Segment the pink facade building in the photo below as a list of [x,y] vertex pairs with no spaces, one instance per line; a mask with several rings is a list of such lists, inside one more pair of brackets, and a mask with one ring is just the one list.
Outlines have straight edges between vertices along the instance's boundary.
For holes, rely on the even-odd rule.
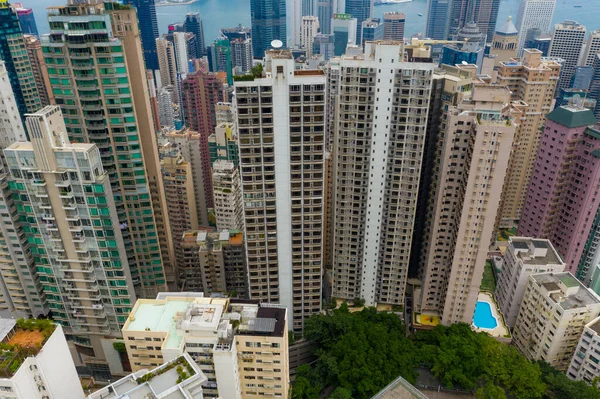
[[574,106],[563,106],[556,109],[547,115],[547,120],[535,161],[533,171],[519,225],[518,235],[523,236],[545,238],[551,240],[567,265],[567,270],[575,275],[599,205],[600,171],[600,126],[593,127],[596,121],[591,110]]

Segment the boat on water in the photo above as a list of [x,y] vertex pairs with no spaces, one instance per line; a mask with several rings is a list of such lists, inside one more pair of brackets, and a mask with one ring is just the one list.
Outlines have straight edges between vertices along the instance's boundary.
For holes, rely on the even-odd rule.
[[574,8],[581,8],[584,6],[580,5],[574,5]]
[[376,6],[381,5],[398,4],[403,3],[412,2],[412,0],[375,0],[374,5]]
[[417,15],[422,17],[424,15],[421,13],[417,13],[419,14]]

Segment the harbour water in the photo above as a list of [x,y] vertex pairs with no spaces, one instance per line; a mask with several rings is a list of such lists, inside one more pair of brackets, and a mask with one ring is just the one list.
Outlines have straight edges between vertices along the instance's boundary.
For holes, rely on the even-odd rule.
[[[199,0],[191,4],[157,7],[157,16],[160,32],[165,33],[169,24],[181,22],[185,19],[185,14],[189,12],[198,12],[203,20],[206,42],[211,43],[216,39],[219,33],[219,28],[226,27],[233,27],[239,24],[250,27],[250,0]],[[600,29],[600,21],[597,17],[600,13],[600,0],[558,0],[553,22],[557,23],[569,18],[583,24],[590,30]],[[391,11],[403,11],[406,15],[406,24],[405,31],[407,36],[420,32],[424,32],[427,13],[427,0],[413,0],[413,2],[382,5],[374,7],[374,17],[382,17],[384,12]],[[21,0],[24,6],[33,8],[40,34],[48,33],[49,29],[45,11],[46,7],[54,5],[66,4],[66,0]],[[503,23],[511,14],[516,21],[519,0],[502,0],[500,7],[498,19],[499,24]],[[574,5],[583,5],[575,9]]]

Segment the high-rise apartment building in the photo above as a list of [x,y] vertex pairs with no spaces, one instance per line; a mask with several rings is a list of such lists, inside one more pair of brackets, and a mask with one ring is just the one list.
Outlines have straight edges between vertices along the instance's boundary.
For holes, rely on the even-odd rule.
[[592,66],[595,58],[598,53],[600,53],[600,30],[594,30],[590,31],[585,44],[580,62],[580,65],[585,66]]
[[476,80],[473,83],[472,94],[457,105],[448,108],[442,137],[444,142],[441,153],[439,179],[429,245],[426,255],[426,269],[423,274],[420,312],[437,312],[443,323],[448,325],[458,322],[470,323],[474,312],[489,245],[493,240],[495,222],[516,128],[511,118],[510,93],[507,88]]
[[577,345],[586,325],[600,315],[600,298],[586,287],[568,272],[534,274],[529,276],[525,291],[513,332],[513,345],[527,358],[534,361],[542,360],[559,370],[565,372],[569,366]]
[[366,41],[375,41],[384,39],[384,27],[383,23],[381,23],[379,18],[371,18],[373,19],[368,19],[362,22],[362,35],[361,33],[362,39],[362,47]]
[[218,102],[215,107],[216,121],[217,126],[222,123],[225,123],[229,125],[233,125],[235,121],[235,114],[234,116],[235,109],[231,103],[227,102]]
[[405,32],[405,25],[406,17],[404,13],[400,12],[385,12],[383,19],[384,31],[383,40],[394,40],[403,41]]
[[252,44],[252,38],[236,38],[230,40],[231,52],[231,58],[232,66],[235,75],[245,74],[249,72],[253,65]]
[[591,110],[575,105],[558,107],[548,115],[535,161],[518,231],[519,235],[550,239],[567,265],[567,270],[585,280],[586,271],[578,270],[587,237],[590,233],[600,201],[598,190],[600,186],[600,133],[592,126],[597,122]]
[[210,162],[212,166],[216,160],[228,160],[233,162],[235,166],[239,166],[239,159],[238,138],[236,124],[224,123],[218,124],[215,128],[215,133],[208,137],[210,157]]
[[306,51],[306,57],[309,58],[312,56],[312,48],[314,37],[319,31],[319,19],[315,16],[302,16],[301,37],[301,45]]
[[574,21],[567,21],[555,25],[548,56],[560,58],[564,60],[561,69],[560,77],[557,88],[560,89],[570,87],[572,77],[579,62],[583,49],[586,32],[586,27]]
[[247,399],[266,396],[288,399],[289,389],[288,342],[288,318],[286,309],[267,304],[260,304],[252,300],[203,297],[202,293],[164,293],[154,300],[139,300],[134,307],[128,322],[122,329],[132,369],[136,371],[148,367],[155,367],[179,357],[185,353],[190,355],[208,379],[203,388],[204,396],[237,399]]
[[231,51],[231,46],[229,40],[225,39],[217,39],[213,44],[209,46],[207,50],[208,52],[209,68],[210,72],[226,72],[227,85],[231,86],[233,82],[232,60]]
[[524,237],[510,237],[502,260],[502,271],[499,275],[495,292],[495,298],[498,303],[506,324],[510,328],[514,327],[525,291],[529,275],[540,273],[560,273],[564,271],[566,265],[549,240]]
[[594,114],[597,119],[600,120],[600,54],[596,54],[593,61],[592,66],[593,71],[592,74],[592,78],[589,87],[589,97],[596,100],[596,106],[594,109]]
[[70,144],[59,106],[48,106],[36,113],[28,115],[26,124],[32,142],[16,142],[3,151],[9,173],[8,184],[24,232],[37,269],[37,278],[45,293],[44,298],[55,319],[74,340],[83,343],[76,349],[80,353],[78,365],[86,366],[92,372],[107,367],[102,341],[111,337],[120,337],[120,329],[125,321],[135,299],[134,287],[114,199],[108,175],[102,166],[100,150],[93,144],[83,143]]
[[181,106],[186,126],[198,133],[201,137],[200,141],[201,159],[203,165],[202,169],[204,174],[201,181],[204,186],[207,194],[205,201],[207,208],[213,208],[211,179],[210,164],[210,153],[208,143],[208,137],[214,133],[214,128],[216,125],[216,106],[218,102],[226,101],[223,96],[222,84],[215,73],[207,72],[203,70],[199,70],[192,74],[189,74],[181,84],[181,93],[182,97]]
[[245,233],[250,281],[250,298],[268,302],[279,303],[289,310],[291,317],[291,330],[301,331],[306,318],[321,311],[321,297],[323,221],[325,101],[325,77],[322,70],[295,70],[292,53],[285,50],[272,50],[267,53],[266,73],[264,78],[235,83],[238,131],[240,147],[240,172],[244,202]]
[[516,27],[519,32],[518,51],[518,55],[521,56],[524,49],[525,41],[530,30],[538,28],[541,34],[546,34],[550,32],[553,15],[556,4],[556,0],[520,0],[516,23]]
[[182,291],[201,292],[206,295],[217,294],[226,294],[242,298],[248,298],[248,272],[246,262],[246,254],[242,231],[232,229],[219,232],[199,231],[188,231],[183,234],[182,245],[185,252],[185,267],[183,270]]
[[490,54],[495,55],[495,67],[499,67],[502,62],[507,62],[517,57],[519,35],[518,31],[512,21],[512,17],[509,16],[506,22],[498,29],[496,31],[492,39],[492,43],[490,51]]
[[345,0],[345,13],[356,19],[356,44],[362,43],[362,34],[361,30],[362,26],[362,22],[373,17],[373,1],[369,0]]
[[455,35],[468,23],[474,22],[483,34],[486,35],[488,43],[492,38],[496,28],[496,23],[500,2],[500,0],[453,0],[450,5],[448,14],[448,35],[451,36]]
[[0,58],[4,60],[13,91],[19,110],[22,120],[26,112],[32,113],[37,111],[42,108],[41,101],[27,52],[24,51],[26,47],[17,12],[11,7],[7,1],[0,5],[0,18],[3,22],[0,28]]
[[600,370],[597,366],[599,362],[598,355],[600,352],[600,318],[596,318],[585,325],[566,374],[570,378],[577,381],[582,380],[593,386],[595,380],[600,376]]
[[382,303],[403,305],[404,298],[423,148],[427,123],[427,115],[434,64],[427,61],[428,53],[415,55],[424,61],[409,62],[401,58],[406,50],[400,42],[366,42],[364,56],[345,55],[330,66],[338,78],[330,82],[330,93],[339,92],[334,114],[333,152],[334,188],[332,203],[334,211],[333,274],[333,297],[349,299],[363,298],[368,306]]
[[279,40],[283,43],[283,47],[287,47],[286,8],[286,0],[251,0],[250,4],[251,10],[252,37],[253,41],[253,55],[255,59],[261,59],[265,56],[265,51],[270,48],[272,40]]
[[181,238],[186,231],[198,229],[198,218],[195,197],[194,183],[191,164],[182,157],[180,150],[169,143],[165,146],[161,148],[161,161],[166,200],[171,229],[171,235],[174,241],[175,263],[175,273],[168,278],[171,286],[177,287],[177,282],[181,280],[181,269],[184,262],[184,257]]
[[501,227],[511,227],[517,225],[521,215],[541,134],[540,130],[544,123],[544,116],[552,110],[553,98],[560,71],[560,66],[556,61],[542,59],[542,53],[538,50],[528,49],[523,52],[522,58],[500,63],[497,79],[498,84],[507,86],[512,93],[511,98],[517,109],[522,113],[516,133],[511,158],[510,165],[503,192],[501,210],[499,214],[499,222]]
[[314,39],[313,46],[313,55],[322,55],[325,61],[329,61],[334,56],[335,48],[335,34],[317,34]]
[[285,0],[286,8],[286,26],[287,38],[286,47],[295,48],[301,45],[301,35],[302,17],[305,15],[313,15],[311,14],[303,14],[303,6],[306,2],[312,0]]
[[183,159],[190,164],[192,171],[193,185],[195,194],[194,195],[196,203],[196,209],[199,226],[208,226],[208,211],[207,198],[212,195],[212,188],[210,189],[202,183],[206,174],[203,168],[207,167],[210,175],[210,162],[205,162],[206,157],[202,150],[203,136],[198,133],[187,128],[172,131],[166,134],[166,139],[177,147],[183,156]]
[[163,38],[158,38],[156,41],[157,54],[159,66],[159,73],[155,75],[159,92],[164,87],[170,86],[173,94],[172,102],[179,105],[179,85],[177,77],[177,71],[175,55],[175,51],[173,43]]
[[40,39],[38,37],[31,35],[24,35],[24,40],[32,71],[36,84],[41,105],[44,106],[54,104],[54,95],[51,89],[47,68],[42,50]]
[[164,87],[158,92],[157,98],[158,106],[158,116],[161,127],[173,128],[174,126],[173,96],[171,91]]
[[218,231],[233,229],[239,230],[243,229],[243,209],[240,178],[238,168],[232,161],[222,160],[217,160],[213,165],[213,186],[214,208],[216,219],[216,226]]
[[27,140],[26,135],[12,88],[10,78],[6,69],[4,61],[0,61],[0,149],[6,148],[14,142],[23,141]]
[[451,0],[429,0],[427,17],[426,22],[426,28],[425,32],[427,37],[436,40],[446,40],[448,36],[448,29],[449,15],[451,3]]
[[[127,259],[138,296],[152,296],[165,287],[165,269],[173,268],[174,256],[155,133],[151,111],[144,63],[135,10],[129,6],[108,2],[91,5],[81,4],[49,8],[50,35],[44,37],[43,49],[56,102],[60,102],[70,142],[93,143],[98,146],[104,167],[110,179],[113,196],[115,200],[119,225],[125,243]],[[94,34],[84,33],[94,29]]]
[[[181,32],[173,32],[173,41],[175,53],[175,57],[177,68],[177,73],[183,80],[189,71],[189,60],[193,58],[188,53],[188,48],[193,34],[189,33]],[[195,43],[194,45],[194,51],[195,49]]]
[[193,33],[196,37],[196,57],[200,58],[206,55],[206,43],[204,35],[203,22],[200,17],[199,13],[188,13],[184,22],[183,25],[185,32]]
[[131,5],[136,8],[143,53],[143,57],[145,62],[145,68],[153,71],[159,69],[159,65],[156,44],[156,39],[159,38],[159,33],[156,12],[155,0],[124,0],[123,3]]
[[320,25],[320,32],[324,34],[331,34],[331,20],[333,17],[335,12],[334,7],[334,0],[317,0],[317,9],[316,14],[318,18]]

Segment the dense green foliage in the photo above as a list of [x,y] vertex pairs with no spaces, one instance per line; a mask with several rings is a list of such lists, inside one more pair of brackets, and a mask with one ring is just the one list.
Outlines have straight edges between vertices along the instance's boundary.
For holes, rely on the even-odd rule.
[[417,378],[416,366],[427,368],[444,386],[474,391],[478,399],[504,399],[508,398],[531,399],[600,399],[600,391],[581,382],[574,382],[548,365],[530,362],[513,347],[502,344],[486,334],[473,332],[467,324],[456,324],[449,327],[439,326],[430,331],[422,331],[408,338],[400,317],[390,313],[378,313],[371,307],[358,312],[350,313],[345,304],[328,316],[316,315],[308,320],[305,326],[305,338],[315,341],[318,359],[312,366],[304,365],[298,368],[291,399],[317,399],[329,395],[329,399],[368,399],[400,375],[413,384]]

